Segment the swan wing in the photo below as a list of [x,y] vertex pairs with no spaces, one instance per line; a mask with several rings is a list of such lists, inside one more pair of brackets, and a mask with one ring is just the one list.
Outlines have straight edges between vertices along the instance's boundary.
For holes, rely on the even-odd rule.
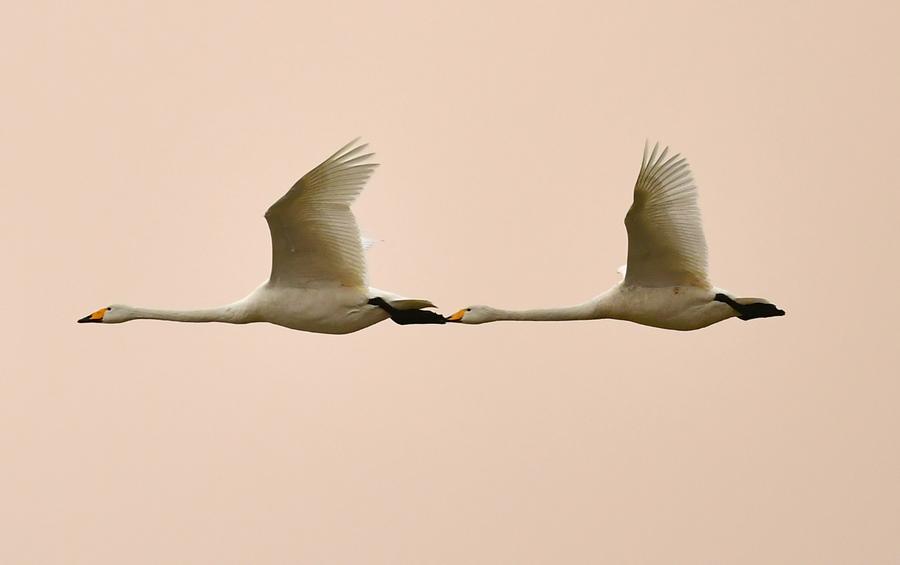
[[668,158],[668,147],[659,153],[659,143],[651,150],[645,145],[641,169],[635,186],[633,203],[624,220],[628,234],[628,255],[625,276],[626,284],[653,287],[688,285],[708,287],[707,268],[707,247],[702,227],[696,187],[687,160],[677,154]]
[[377,166],[367,161],[375,154],[365,152],[367,145],[358,143],[358,139],[343,147],[296,182],[291,189],[268,209],[265,215],[270,231],[272,243],[272,265],[270,284],[295,287],[304,286],[317,281],[336,282],[342,285],[356,287],[366,285],[364,243],[350,207]]

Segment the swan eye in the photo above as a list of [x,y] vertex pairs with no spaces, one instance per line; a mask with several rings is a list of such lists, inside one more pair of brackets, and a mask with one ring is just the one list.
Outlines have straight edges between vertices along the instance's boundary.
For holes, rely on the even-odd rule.
[[469,312],[473,309],[470,308],[467,308],[466,311]]
[[106,310],[109,311],[113,308],[110,307],[107,307]]

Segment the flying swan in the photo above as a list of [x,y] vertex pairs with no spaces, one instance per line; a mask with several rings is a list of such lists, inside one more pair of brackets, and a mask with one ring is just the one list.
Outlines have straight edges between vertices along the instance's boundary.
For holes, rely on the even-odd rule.
[[710,284],[707,273],[707,247],[702,227],[696,189],[687,161],[678,154],[668,158],[668,147],[660,153],[657,143],[648,155],[649,146],[645,145],[641,169],[634,190],[633,203],[625,218],[628,235],[627,265],[619,269],[624,279],[613,288],[585,303],[569,307],[513,311],[484,306],[473,306],[460,310],[448,317],[448,321],[471,324],[508,320],[517,321],[552,321],[610,319],[626,320],[644,325],[673,330],[696,330],[735,316],[742,320],[780,316],[786,312],[761,298],[738,298]]
[[364,244],[350,207],[377,166],[369,161],[374,153],[364,153],[366,147],[355,139],[302,177],[288,192],[272,205],[265,214],[272,240],[272,265],[270,278],[245,298],[234,303],[211,309],[183,311],[140,308],[123,305],[110,305],[80,319],[78,323],[119,323],[137,319],[168,320],[182,322],[219,322],[239,324],[255,322],[268,322],[296,330],[332,334],[352,333],[389,318],[400,324],[443,324],[446,320],[439,314],[422,309],[435,307],[429,300],[407,298],[366,286]]

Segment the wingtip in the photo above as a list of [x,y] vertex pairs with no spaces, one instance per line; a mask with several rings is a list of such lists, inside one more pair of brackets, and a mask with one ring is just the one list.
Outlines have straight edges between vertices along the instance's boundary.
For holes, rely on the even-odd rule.
[[346,157],[349,153],[358,153],[368,147],[368,143],[359,144],[363,136],[359,136],[344,145],[337,151],[324,161],[326,162]]
[[364,147],[368,145],[368,142],[363,141],[363,136],[357,136],[350,141],[350,142],[345,145],[345,147],[355,147],[360,146]]
[[[655,162],[659,147],[659,142],[657,141],[653,146],[652,150],[650,151],[650,155],[645,157],[644,165],[644,169],[652,167]],[[646,147],[645,152],[646,154]]]

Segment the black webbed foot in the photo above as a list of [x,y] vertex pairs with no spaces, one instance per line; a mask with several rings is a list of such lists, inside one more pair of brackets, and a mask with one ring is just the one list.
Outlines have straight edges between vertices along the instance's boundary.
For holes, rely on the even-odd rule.
[[746,305],[742,305],[742,311],[740,311],[739,319],[744,320],[750,320],[760,318],[764,318],[780,316],[784,316],[785,312],[777,307],[776,305],[767,303],[753,303]]
[[391,319],[398,324],[402,325],[419,324],[443,324],[447,323],[445,318],[437,313],[425,310],[399,310],[391,315]]
[[715,295],[714,300],[727,304],[738,313],[738,318],[745,321],[759,318],[763,318],[779,316],[784,316],[785,312],[773,304],[761,302],[746,304],[740,304],[725,294],[719,293]]
[[400,325],[425,324],[443,324],[447,323],[446,319],[439,314],[426,310],[401,310],[394,307],[380,296],[369,299],[368,304],[380,307],[386,311],[394,322]]

